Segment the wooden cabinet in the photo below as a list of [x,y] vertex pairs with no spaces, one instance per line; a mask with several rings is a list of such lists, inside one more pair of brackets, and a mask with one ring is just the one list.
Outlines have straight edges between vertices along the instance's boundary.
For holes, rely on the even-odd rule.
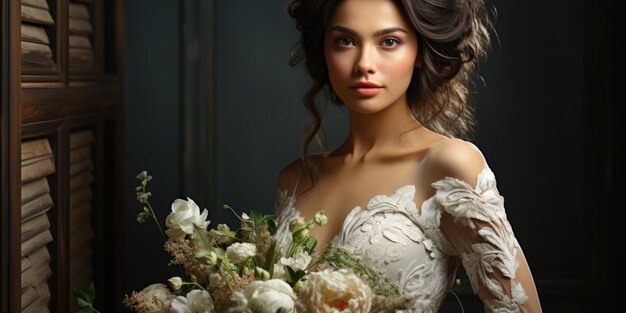
[[121,311],[122,290],[121,273],[122,204],[123,106],[123,1],[116,0],[2,0],[2,82],[1,150],[0,295],[0,312],[77,312],[72,290],[77,287],[85,289],[92,280],[96,287],[96,307],[102,312]]

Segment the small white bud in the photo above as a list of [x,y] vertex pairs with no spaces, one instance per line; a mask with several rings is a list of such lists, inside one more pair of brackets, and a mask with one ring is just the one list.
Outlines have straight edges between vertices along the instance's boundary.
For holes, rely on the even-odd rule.
[[328,220],[323,211],[318,211],[320,212],[317,212],[314,218],[314,222],[319,226],[323,226],[323,225],[327,224]]
[[301,228],[305,227],[306,223],[305,219],[302,217],[295,217],[291,219],[289,223],[289,228],[291,232],[292,232],[300,228]]
[[168,278],[168,282],[172,290],[176,291],[178,290],[182,287],[183,283],[182,279],[181,278],[176,276],[169,279]]
[[265,281],[269,279],[270,277],[270,276],[269,272],[262,268],[258,267],[256,267],[254,271],[255,278],[258,280]]

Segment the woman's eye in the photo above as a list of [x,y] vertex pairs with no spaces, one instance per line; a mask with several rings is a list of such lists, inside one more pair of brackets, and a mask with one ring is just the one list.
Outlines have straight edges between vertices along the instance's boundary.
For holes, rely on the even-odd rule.
[[341,38],[336,39],[336,43],[340,46],[349,46],[354,45],[353,41],[348,38],[343,37]]
[[394,47],[399,44],[399,41],[395,39],[391,38],[387,38],[389,39],[384,39],[381,43],[383,47]]

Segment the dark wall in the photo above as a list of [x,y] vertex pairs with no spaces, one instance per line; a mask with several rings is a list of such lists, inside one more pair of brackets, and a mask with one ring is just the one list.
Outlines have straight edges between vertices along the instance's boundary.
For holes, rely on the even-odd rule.
[[[237,210],[271,212],[273,208],[276,176],[281,168],[297,157],[299,140],[306,124],[307,115],[304,111],[301,99],[310,82],[301,68],[291,68],[288,64],[290,52],[298,37],[294,24],[283,8],[283,0],[267,1],[216,1],[214,14],[216,31],[214,40],[215,62],[214,84],[215,102],[215,126],[216,157],[215,198],[212,204],[212,216],[215,222],[224,221],[233,222],[232,215],[221,208],[226,203]],[[329,126],[335,143],[347,129],[345,123],[334,122]],[[333,115],[333,121],[340,118]]]
[[175,270],[167,265],[170,257],[163,251],[163,239],[152,221],[141,224],[136,221],[136,214],[142,210],[142,206],[136,201],[134,187],[140,183],[135,177],[140,170],[148,170],[154,177],[147,187],[153,195],[151,200],[162,222],[170,209],[170,205],[174,199],[180,197],[180,136],[181,132],[180,113],[180,9],[178,1],[157,0],[125,1],[126,43],[126,61],[125,160],[126,190],[125,201],[125,212],[124,292],[139,291],[149,284],[166,281]]

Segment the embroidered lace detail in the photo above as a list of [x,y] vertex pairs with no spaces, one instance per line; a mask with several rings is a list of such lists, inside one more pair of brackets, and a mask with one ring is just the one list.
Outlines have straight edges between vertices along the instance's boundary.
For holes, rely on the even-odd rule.
[[[444,225],[439,229],[444,229],[454,241],[472,285],[473,292],[477,294],[481,286],[487,289],[493,298],[483,300],[487,309],[491,312],[520,312],[520,306],[527,302],[526,294],[520,283],[515,280],[515,274],[519,266],[516,256],[519,246],[505,213],[504,206],[504,198],[498,193],[495,176],[488,167],[479,173],[475,190],[463,181],[448,177],[432,184],[436,191],[436,201],[441,204],[444,211],[454,217],[454,225]],[[507,293],[503,287],[505,283],[511,286],[511,291]],[[498,274],[504,278],[497,278]]]
[[[434,195],[424,201],[419,212],[414,202],[415,186],[407,185],[399,188],[391,196],[383,195],[374,196],[364,209],[358,206],[351,210],[338,233],[332,240],[333,245],[346,249],[374,269],[386,274],[400,289],[403,293],[415,297],[416,307],[412,312],[437,312],[452,284],[457,269],[449,265],[453,258],[460,257],[476,294],[482,285],[493,296],[483,300],[489,312],[519,312],[519,306],[526,302],[526,295],[520,284],[515,281],[515,273],[519,265],[515,259],[518,245],[504,211],[503,199],[497,191],[495,177],[489,168],[485,167],[478,176],[475,190],[461,180],[447,177],[432,184],[436,191]],[[287,191],[278,190],[275,207],[278,214],[278,223],[277,239],[284,252],[291,240],[288,224],[289,219],[302,215],[294,206],[295,196],[288,196]],[[441,222],[444,212],[454,217],[450,225]],[[511,292],[506,295],[503,283],[510,283]],[[496,269],[500,275],[495,274]]]
[[436,312],[445,293],[448,277],[446,270],[447,261],[443,259],[432,241],[425,237],[418,223],[419,214],[414,202],[415,188],[412,184],[400,188],[391,196],[381,195],[375,196],[369,201],[365,210],[360,207],[354,208],[346,218],[338,235],[331,241],[334,245],[348,250],[374,269],[385,274],[402,290],[403,294],[412,295],[416,300],[416,308],[412,312]]

